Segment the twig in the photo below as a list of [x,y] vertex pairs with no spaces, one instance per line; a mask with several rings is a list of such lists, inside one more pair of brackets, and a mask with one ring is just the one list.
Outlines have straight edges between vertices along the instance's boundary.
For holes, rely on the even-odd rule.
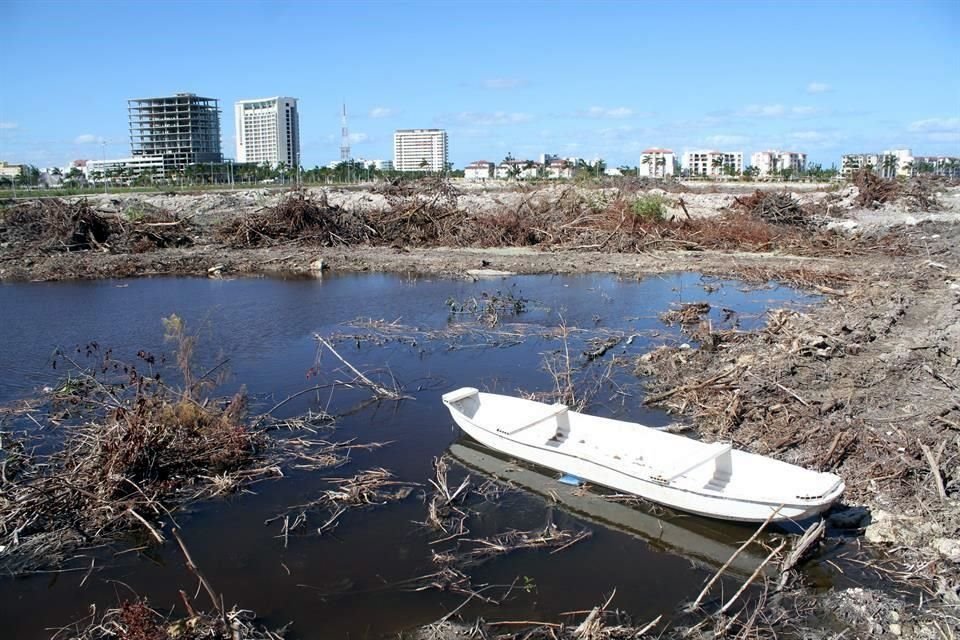
[[947,501],[947,495],[943,479],[939,469],[939,465],[937,457],[935,457],[931,449],[926,445],[918,441],[921,448],[931,469],[931,473],[934,479],[941,501]]
[[705,586],[694,602],[690,605],[689,610],[697,608],[700,604],[712,586],[726,570],[744,549],[745,549],[756,539],[779,512],[783,508],[783,504],[775,509],[747,541],[746,541],[733,553],[727,561],[714,575]]
[[141,522],[150,532],[160,544],[164,544],[166,539],[145,519],[141,516],[132,508],[128,508],[127,512]]
[[335,350],[331,344],[318,334],[315,334],[316,339],[324,346],[354,374],[360,380],[371,389],[379,396],[397,400],[402,399],[412,399],[408,396],[405,396],[395,391],[390,390],[374,382],[368,378],[346,360]]
[[766,557],[766,558],[756,569],[747,580],[720,610],[721,614],[725,613],[735,602],[739,597],[756,578],[767,564],[786,547],[788,542],[784,541]]
[[202,574],[197,566],[194,562],[188,550],[179,533],[179,530],[175,528],[172,531],[174,537],[178,543],[184,556],[186,565],[191,572],[198,579],[210,598],[214,606],[220,615],[226,628],[230,628],[224,608],[222,604],[222,597],[218,597],[210,584]]

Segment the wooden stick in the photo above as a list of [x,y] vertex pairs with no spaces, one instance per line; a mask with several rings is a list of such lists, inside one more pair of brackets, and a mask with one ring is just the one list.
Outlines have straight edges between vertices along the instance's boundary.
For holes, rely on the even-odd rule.
[[944,483],[939,468],[937,457],[935,457],[931,449],[926,445],[918,441],[918,442],[924,454],[931,469],[932,475],[936,484],[941,501],[947,501],[947,496]]
[[335,350],[331,344],[318,334],[315,334],[316,339],[322,344],[355,375],[366,385],[372,389],[377,395],[393,399],[401,399],[405,397],[400,394],[390,390],[374,382],[368,378],[347,361]]
[[766,557],[766,559],[762,562],[748,579],[721,609],[720,612],[722,614],[726,612],[753,581],[770,561],[786,547],[788,542],[784,541]]
[[802,559],[810,548],[818,542],[825,532],[826,524],[824,520],[820,520],[816,524],[809,527],[795,545],[793,549],[784,560],[780,568],[781,574],[777,589],[778,591],[783,589],[787,584],[790,579],[790,573]]
[[197,566],[194,562],[188,550],[179,533],[179,530],[175,528],[172,532],[174,537],[178,543],[184,556],[186,565],[193,575],[198,579],[210,598],[215,608],[220,615],[228,630],[230,627],[222,603],[222,598],[219,598],[210,584],[202,574]]
[[157,541],[161,544],[165,544],[165,539],[150,523],[131,508],[127,508],[127,512],[138,520],[147,528]]
[[690,605],[689,610],[697,608],[712,586],[726,570],[742,551],[746,548],[757,538],[783,507],[785,505],[779,505],[761,525],[754,534],[735,551],[726,562],[708,582],[703,589],[694,602]]

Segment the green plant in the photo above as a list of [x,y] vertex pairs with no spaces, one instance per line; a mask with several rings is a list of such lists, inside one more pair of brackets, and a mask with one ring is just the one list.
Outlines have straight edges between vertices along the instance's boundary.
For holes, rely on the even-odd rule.
[[648,220],[663,221],[666,216],[666,198],[659,194],[649,194],[640,197],[634,202],[632,208],[634,215],[641,219]]

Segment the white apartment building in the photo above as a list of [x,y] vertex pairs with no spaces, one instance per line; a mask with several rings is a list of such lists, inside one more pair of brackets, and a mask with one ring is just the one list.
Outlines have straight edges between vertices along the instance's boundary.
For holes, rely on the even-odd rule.
[[494,177],[495,167],[494,163],[482,160],[476,161],[467,166],[464,171],[464,176],[466,180],[477,181],[484,181]]
[[85,173],[88,179],[95,182],[118,177],[121,172],[126,179],[146,173],[158,178],[165,178],[165,160],[163,156],[136,156],[127,158],[99,160],[86,160]]
[[272,167],[282,163],[289,167],[300,166],[300,145],[299,122],[297,98],[279,97],[243,100],[235,102],[236,153],[238,163],[249,163],[266,164]]
[[682,169],[690,176],[699,176],[718,177],[731,174],[738,175],[743,172],[743,152],[727,152],[708,150],[685,151],[682,157]]
[[394,131],[394,169],[403,172],[418,171],[441,172],[446,169],[448,161],[448,140],[446,131],[439,129],[404,129]]
[[913,174],[928,173],[953,178],[960,178],[960,157],[940,156],[917,156],[913,158],[911,168]]
[[880,165],[881,159],[880,154],[846,154],[841,156],[841,160],[840,171],[842,176],[849,177],[861,169],[867,168],[874,169]]
[[549,179],[572,179],[574,171],[572,165],[567,161],[558,159],[554,159],[546,166],[546,174]]
[[513,178],[521,180],[537,178],[542,165],[532,161],[524,160],[506,160],[497,165],[495,174],[497,179],[511,179]]
[[758,177],[768,177],[784,171],[790,171],[794,173],[800,173],[805,169],[807,156],[805,153],[774,150],[754,152],[751,156],[751,166],[758,168]]
[[841,157],[841,175],[848,178],[861,169],[867,168],[881,176],[890,178],[898,176],[905,177],[922,173],[926,173],[949,177],[960,177],[960,158],[945,156],[914,156],[911,149],[891,149],[878,154],[846,154]]
[[676,158],[674,153],[671,149],[655,148],[650,148],[642,152],[639,167],[639,173],[640,177],[659,178],[675,175],[676,165]]

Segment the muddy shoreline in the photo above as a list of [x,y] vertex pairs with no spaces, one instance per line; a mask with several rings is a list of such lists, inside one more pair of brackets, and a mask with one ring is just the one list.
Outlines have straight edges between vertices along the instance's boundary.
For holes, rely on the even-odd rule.
[[[253,276],[322,277],[324,272],[398,272],[473,278],[520,274],[614,273],[626,278],[684,270],[756,282],[784,280],[825,296],[822,304],[804,313],[771,314],[765,329],[755,332],[719,331],[701,321],[685,328],[699,350],[660,349],[637,362],[637,373],[649,379],[649,400],[689,421],[705,440],[730,440],[742,448],[843,476],[848,484],[844,504],[827,519],[832,531],[898,553],[898,564],[882,571],[883,588],[819,593],[812,606],[827,625],[852,628],[856,637],[938,637],[936,630],[960,629],[949,609],[960,602],[960,472],[960,229],[953,191],[940,213],[928,215],[888,207],[878,214],[849,209],[839,220],[865,226],[870,221],[909,250],[896,251],[827,249],[815,255],[805,251],[665,250],[624,251],[514,246],[477,248],[397,245],[308,246],[281,242],[257,248],[231,248],[206,236],[191,246],[135,253],[117,253],[106,250],[51,252],[25,250],[10,243],[0,249],[0,281],[44,281],[177,275],[224,278]],[[928,593],[924,607],[903,601],[904,585]]]

